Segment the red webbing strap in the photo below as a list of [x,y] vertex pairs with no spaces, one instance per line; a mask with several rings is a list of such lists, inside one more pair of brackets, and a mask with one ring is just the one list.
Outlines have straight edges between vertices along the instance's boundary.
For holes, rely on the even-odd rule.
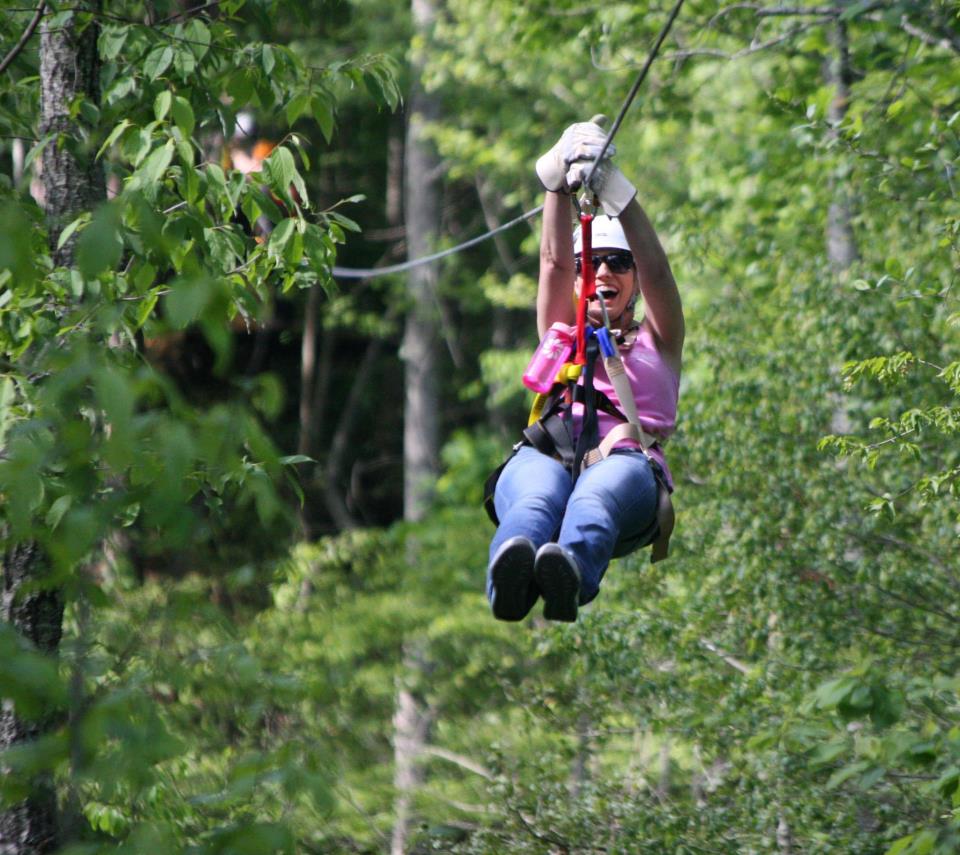
[[582,245],[581,260],[582,280],[577,309],[576,342],[577,340],[576,354],[574,363],[582,366],[586,364],[586,318],[587,302],[595,293],[595,273],[592,261],[592,225],[593,215],[580,212],[581,236]]

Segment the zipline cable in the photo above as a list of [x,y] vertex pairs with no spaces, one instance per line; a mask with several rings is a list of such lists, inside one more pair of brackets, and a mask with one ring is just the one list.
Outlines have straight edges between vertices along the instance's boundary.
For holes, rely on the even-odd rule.
[[624,102],[619,113],[606,138],[598,156],[594,159],[591,167],[583,184],[589,188],[589,182],[604,156],[621,125],[624,118],[639,90],[649,70],[669,32],[685,0],[678,0],[660,33],[644,64]]
[[[333,277],[366,279],[405,271],[440,259],[459,252],[476,245],[540,213],[545,206],[541,205],[508,222],[472,239],[451,248],[404,262],[379,268],[355,268],[333,267],[332,271]],[[677,0],[670,14],[622,106],[605,140],[598,157],[593,162],[584,182],[584,186],[589,186],[589,182],[619,129],[649,70],[679,13],[684,0]]]
[[369,278],[401,272],[451,255],[478,244],[499,233],[509,229],[518,224],[537,215],[542,211],[545,206],[541,205],[519,216],[481,235],[454,247],[402,263],[378,268],[361,269],[333,267],[332,272],[335,277],[350,278]]

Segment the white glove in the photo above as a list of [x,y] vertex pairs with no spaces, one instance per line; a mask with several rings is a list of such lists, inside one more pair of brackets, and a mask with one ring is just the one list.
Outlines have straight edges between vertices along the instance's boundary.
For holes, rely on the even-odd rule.
[[[598,197],[605,214],[610,217],[618,217],[622,211],[636,195],[636,188],[608,158],[604,156],[590,178],[589,189]],[[593,163],[593,161],[574,163],[566,176],[568,186],[576,188],[582,185]]]
[[[598,124],[592,121],[573,124],[567,128],[553,148],[539,159],[536,164],[536,171],[546,190],[555,191],[566,191],[570,189],[566,179],[572,163],[585,160],[592,161],[601,151],[606,135]],[[608,147],[607,155],[612,156],[615,152],[615,146]]]
[[[557,144],[537,161],[536,171],[546,190],[568,192],[581,186],[595,159],[602,149],[607,135],[596,121],[572,124],[564,132]],[[589,189],[597,195],[607,216],[616,217],[636,194],[636,189],[610,159],[616,152],[615,146],[610,145],[602,160],[592,176]]]

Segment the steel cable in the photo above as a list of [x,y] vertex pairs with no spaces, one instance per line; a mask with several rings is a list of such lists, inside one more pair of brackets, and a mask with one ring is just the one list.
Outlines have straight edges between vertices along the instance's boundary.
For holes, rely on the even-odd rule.
[[[355,268],[333,267],[332,273],[335,278],[350,278],[365,279],[402,272],[440,259],[452,255],[483,242],[491,237],[535,216],[543,210],[543,204],[517,217],[510,221],[483,234],[451,248],[405,262],[378,268]],[[594,160],[583,184],[588,187],[594,173],[622,124],[624,118],[648,73],[679,12],[684,0],[677,0],[670,14],[622,106],[605,140],[598,157]]]

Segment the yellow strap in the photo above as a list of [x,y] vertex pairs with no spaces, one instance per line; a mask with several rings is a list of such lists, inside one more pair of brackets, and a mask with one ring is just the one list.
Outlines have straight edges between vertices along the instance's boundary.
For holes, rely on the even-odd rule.
[[535,396],[528,419],[527,427],[529,427],[538,421],[542,414],[543,408],[548,396],[542,393],[537,393]]
[[565,383],[578,380],[582,372],[583,366],[575,363],[567,363],[564,364],[557,374],[554,382]]
[[[575,381],[579,378],[582,371],[582,366],[578,364],[568,362],[563,365],[558,372],[554,380],[555,383],[561,383],[565,384],[570,381]],[[542,415],[544,405],[549,395],[541,393],[537,393],[534,399],[528,419],[527,427],[538,421]]]

